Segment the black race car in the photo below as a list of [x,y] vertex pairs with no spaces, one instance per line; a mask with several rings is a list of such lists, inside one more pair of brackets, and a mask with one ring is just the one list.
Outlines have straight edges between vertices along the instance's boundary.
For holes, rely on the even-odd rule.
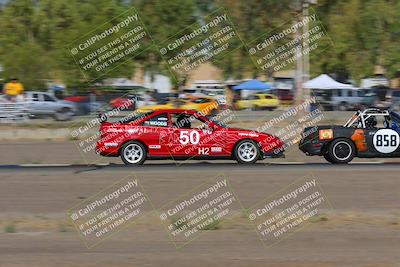
[[350,162],[354,157],[365,158],[381,158],[400,157],[400,115],[393,111],[374,109],[368,109],[364,111],[357,111],[347,122],[344,126],[334,125],[325,125],[305,128],[302,134],[302,138],[299,144],[299,148],[307,155],[311,156],[315,155],[322,156],[329,162],[336,164],[344,164]]

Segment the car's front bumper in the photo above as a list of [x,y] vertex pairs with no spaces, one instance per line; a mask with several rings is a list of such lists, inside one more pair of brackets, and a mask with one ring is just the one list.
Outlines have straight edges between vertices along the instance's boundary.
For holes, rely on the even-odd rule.
[[304,153],[309,156],[318,155],[322,155],[322,153],[325,143],[320,141],[321,140],[308,140],[304,141],[302,140],[299,144],[299,149]]
[[282,151],[278,153],[270,152],[263,152],[263,156],[264,160],[266,158],[285,158],[285,156],[284,151]]

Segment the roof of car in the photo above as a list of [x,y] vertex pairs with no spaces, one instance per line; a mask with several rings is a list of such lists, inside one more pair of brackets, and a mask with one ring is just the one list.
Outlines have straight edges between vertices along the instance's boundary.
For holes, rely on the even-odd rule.
[[193,99],[198,99],[202,98],[211,99],[215,99],[213,97],[207,96],[189,96],[184,98]]
[[186,109],[158,109],[160,110],[156,110],[155,112],[160,113],[166,112],[173,113],[177,113],[175,112],[181,113],[186,112],[195,113],[198,111]]

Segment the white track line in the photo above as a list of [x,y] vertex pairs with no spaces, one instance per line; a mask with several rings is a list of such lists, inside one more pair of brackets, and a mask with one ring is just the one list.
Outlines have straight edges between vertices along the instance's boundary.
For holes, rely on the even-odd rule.
[[274,165],[304,165],[308,163],[304,162],[272,162],[270,163],[266,163],[266,165],[271,165],[269,164]]
[[73,164],[20,164],[17,166],[26,167],[60,167],[73,166]]
[[384,164],[386,163],[382,161],[378,161],[376,162],[351,162],[349,163],[350,165],[355,164],[372,165]]
[[[57,163],[53,164],[19,164],[15,166],[24,167],[71,167],[78,166],[75,164],[70,164]],[[319,163],[325,163],[323,162],[272,162],[270,163],[265,163],[265,165],[303,165]],[[393,162],[378,161],[374,162],[350,162],[349,165],[372,165],[391,164],[400,164],[400,162]],[[108,166],[111,164],[109,163],[96,163],[98,164],[87,165],[88,167],[93,166]],[[81,166],[86,166],[84,165],[78,165]],[[327,161],[326,164],[328,164]],[[331,165],[334,166],[336,165]]]

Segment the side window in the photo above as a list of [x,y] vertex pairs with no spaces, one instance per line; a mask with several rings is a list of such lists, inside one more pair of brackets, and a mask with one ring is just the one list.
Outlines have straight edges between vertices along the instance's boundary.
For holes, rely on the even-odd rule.
[[346,91],[348,92],[348,97],[353,97],[353,91],[351,90]]
[[338,89],[339,90],[335,90],[337,91],[337,95],[338,97],[342,97],[342,90]]
[[163,127],[168,127],[168,117],[166,113],[162,113],[162,114],[157,115],[148,119],[141,124],[144,126]]
[[206,98],[198,98],[200,99],[196,99],[192,102],[200,104],[201,103],[206,103],[210,102],[210,100]]
[[272,98],[274,97],[267,95],[263,98],[268,99],[274,99]]
[[54,102],[55,100],[53,98],[46,94],[42,95],[44,96],[44,101],[50,102]]
[[171,114],[172,124],[174,128],[189,129],[204,129],[208,128],[208,123],[199,119],[193,115],[191,116],[187,114],[183,113],[179,114]]
[[36,101],[35,102],[39,101],[39,95],[35,93],[36,94],[32,94],[32,101]]

